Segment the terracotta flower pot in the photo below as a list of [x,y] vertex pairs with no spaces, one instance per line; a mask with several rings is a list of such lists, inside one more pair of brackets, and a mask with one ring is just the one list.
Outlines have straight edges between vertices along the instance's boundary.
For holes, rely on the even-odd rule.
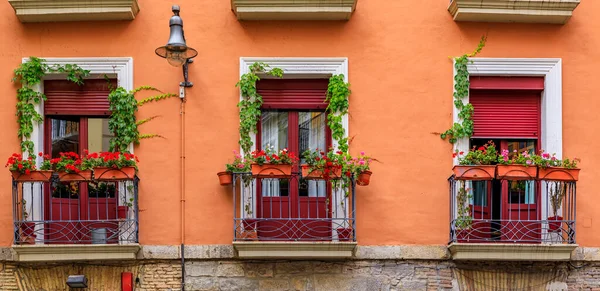
[[[564,217],[558,216],[554,216],[552,217],[548,217],[548,225],[549,232],[558,232],[560,231],[563,218]],[[556,221],[554,222],[549,222],[551,221]]]
[[539,180],[544,180],[565,181],[578,181],[580,169],[569,169],[561,167],[549,167],[545,168],[539,168],[538,177]]
[[219,179],[220,185],[228,185],[232,184],[232,174],[229,172],[218,172],[217,174]]
[[128,206],[117,206],[117,218],[120,219],[126,219],[128,214],[129,208]]
[[[309,165],[302,165],[302,177],[305,179],[323,179],[323,172],[320,170],[315,170],[311,171]],[[341,172],[341,168],[336,168],[332,170],[330,170],[330,171],[328,179],[338,179],[340,178],[342,174]]]
[[452,169],[457,180],[491,180],[495,177],[495,173],[496,165],[456,165]]
[[352,239],[352,229],[350,228],[337,228],[338,238],[339,241],[351,241]]
[[241,240],[245,240],[258,241],[258,237],[257,232],[256,230],[243,230],[240,234],[239,239]]
[[356,183],[360,186],[368,186],[370,182],[370,178],[372,174],[372,172],[370,171],[364,171],[359,174]]
[[32,237],[34,236],[35,226],[35,222],[22,222],[20,226],[21,232],[23,236],[28,237]]
[[129,180],[134,178],[136,171],[134,167],[124,167],[120,169],[115,168],[101,167],[97,167],[93,169],[94,171],[94,178],[97,180]]
[[92,171],[90,170],[84,170],[86,171],[81,171],[78,173],[76,173],[58,172],[59,178],[59,180],[64,182],[79,181],[87,181],[91,180],[92,175]]
[[45,182],[49,181],[53,172],[54,171],[31,171],[30,174],[21,173],[18,171],[11,171],[12,176],[15,181],[20,182]]
[[253,176],[259,178],[290,178],[292,170],[292,165],[286,164],[266,164],[260,165],[256,164],[252,164],[251,167]]
[[537,166],[513,165],[497,165],[497,173],[496,175],[497,179],[514,180],[532,180],[536,179],[537,175]]

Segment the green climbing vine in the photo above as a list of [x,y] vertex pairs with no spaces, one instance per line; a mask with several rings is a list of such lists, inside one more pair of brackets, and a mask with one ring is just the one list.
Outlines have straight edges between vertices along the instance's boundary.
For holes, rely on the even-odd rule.
[[16,114],[19,127],[17,135],[21,141],[20,144],[22,152],[28,154],[28,156],[35,156],[34,149],[34,143],[30,140],[34,127],[34,123],[44,122],[42,115],[35,110],[37,104],[46,99],[46,96],[41,92],[34,90],[36,85],[40,84],[46,74],[55,73],[66,74],[66,79],[79,85],[83,85],[83,78],[89,75],[89,71],[81,68],[74,64],[58,65],[48,65],[43,58],[30,57],[28,61],[22,64],[14,70],[15,77],[11,80],[21,84],[21,88],[17,89],[17,97]]
[[327,110],[328,126],[330,127],[332,134],[332,138],[338,142],[338,150],[347,153],[348,151],[348,139],[345,135],[345,130],[342,121],[343,116],[348,113],[349,102],[348,98],[351,92],[349,88],[349,84],[344,81],[344,74],[340,74],[330,77],[326,97],[326,99],[329,103],[326,110]]
[[470,57],[474,57],[481,52],[485,45],[487,39],[484,35],[480,41],[477,48],[474,52],[457,57],[454,58],[456,74],[454,78],[455,83],[454,87],[455,91],[453,95],[454,97],[454,105],[459,112],[458,116],[461,122],[455,122],[452,127],[439,136],[443,139],[449,138],[448,139],[450,143],[455,143],[458,139],[472,136],[473,132],[473,119],[472,121],[473,107],[471,103],[463,103],[463,99],[469,95],[469,75],[467,67]]
[[253,144],[250,134],[256,132],[257,124],[261,115],[261,107],[263,102],[262,97],[257,93],[256,82],[261,79],[257,74],[262,73],[279,78],[283,77],[283,70],[279,68],[270,68],[266,63],[258,62],[249,66],[250,72],[242,75],[236,86],[240,88],[242,99],[238,104],[240,121],[240,129],[239,127],[240,138],[239,143],[245,155],[249,155]]
[[[109,130],[115,134],[110,141],[110,151],[116,151],[127,152],[130,144],[139,144],[140,139],[144,139],[163,136],[156,134],[140,134],[138,127],[158,117],[154,116],[141,120],[137,121],[135,114],[140,106],[152,102],[154,102],[177,96],[176,94],[170,93],[164,93],[154,87],[148,86],[141,86],[133,90],[128,91],[121,87],[112,89],[108,97],[110,105],[111,115],[109,121]],[[161,93],[156,95],[137,101],[134,95],[141,91],[153,91]]]

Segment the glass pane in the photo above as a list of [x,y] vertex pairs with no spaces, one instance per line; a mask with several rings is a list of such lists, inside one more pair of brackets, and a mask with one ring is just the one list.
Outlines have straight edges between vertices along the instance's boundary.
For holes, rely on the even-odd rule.
[[535,181],[508,181],[509,189],[509,204],[535,204]]
[[487,206],[488,204],[488,194],[487,196],[488,191],[487,189],[488,181],[472,181],[473,193],[473,205],[480,206]]
[[[535,204],[535,182],[531,181],[508,181],[509,203],[511,204]],[[536,140],[515,140],[507,142],[507,149],[509,152],[509,159],[512,159],[516,154],[526,152],[533,155],[536,151]]]
[[269,146],[274,148],[274,150],[280,150],[288,147],[288,112],[280,112],[266,111],[262,113],[261,122],[261,144],[263,149],[265,149]]
[[79,134],[79,118],[73,119],[65,119],[51,118],[51,153],[52,158],[57,158],[61,152],[73,152],[80,153]]
[[[299,153],[300,155],[308,149],[313,150],[321,150],[326,151],[326,133],[325,129],[326,123],[325,112],[299,112]],[[320,181],[300,179],[299,188],[299,196],[318,197],[326,197],[326,181]],[[301,159],[300,164],[305,163],[304,159]]]
[[[50,154],[52,158],[59,158],[61,152],[71,152],[80,153],[79,132],[79,118],[51,118],[51,152]],[[79,183],[75,182],[64,182],[58,184],[52,188],[52,197],[57,198],[62,198],[79,199]]]
[[[288,147],[288,112],[264,111],[261,117],[261,144],[263,150],[270,146],[277,151]],[[289,181],[284,179],[262,179],[261,182],[262,196],[266,197],[289,196]]]
[[88,118],[88,150],[91,152],[102,152],[109,151],[109,144],[110,140],[114,135],[109,131],[107,118]]

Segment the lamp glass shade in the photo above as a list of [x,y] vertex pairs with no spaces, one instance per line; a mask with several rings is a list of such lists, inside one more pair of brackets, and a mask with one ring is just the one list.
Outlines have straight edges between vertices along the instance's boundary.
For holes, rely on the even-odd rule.
[[194,49],[189,47],[183,46],[179,46],[175,45],[175,46],[168,45],[166,46],[160,47],[155,50],[155,53],[159,56],[167,59],[168,62],[173,66],[182,66],[186,61],[186,60],[194,57],[198,55],[198,52]]

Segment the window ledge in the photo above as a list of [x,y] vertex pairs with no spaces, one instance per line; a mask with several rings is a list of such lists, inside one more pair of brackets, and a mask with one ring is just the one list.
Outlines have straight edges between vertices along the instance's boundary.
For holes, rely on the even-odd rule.
[[133,20],[139,12],[138,0],[43,0],[8,0],[15,11],[18,18],[21,22],[50,22],[73,21],[88,21],[111,20]]
[[72,245],[13,245],[13,249],[15,253],[15,260],[22,262],[57,261],[103,260],[131,260],[136,259],[136,255],[140,248],[139,244],[128,244],[124,245],[106,244]]
[[484,260],[507,261],[570,261],[572,252],[579,246],[576,244],[508,244],[476,243],[453,243],[449,245],[449,249],[454,260]]
[[357,0],[303,0],[305,1],[291,0],[268,1],[260,0],[231,0],[232,9],[239,20],[349,20],[356,7]]
[[567,22],[572,15],[573,11],[579,4],[581,0],[452,0],[448,9],[455,21],[494,22],[511,22],[563,24]]
[[232,242],[239,258],[258,259],[302,259],[325,258],[349,258],[354,256],[357,245],[355,242]]

